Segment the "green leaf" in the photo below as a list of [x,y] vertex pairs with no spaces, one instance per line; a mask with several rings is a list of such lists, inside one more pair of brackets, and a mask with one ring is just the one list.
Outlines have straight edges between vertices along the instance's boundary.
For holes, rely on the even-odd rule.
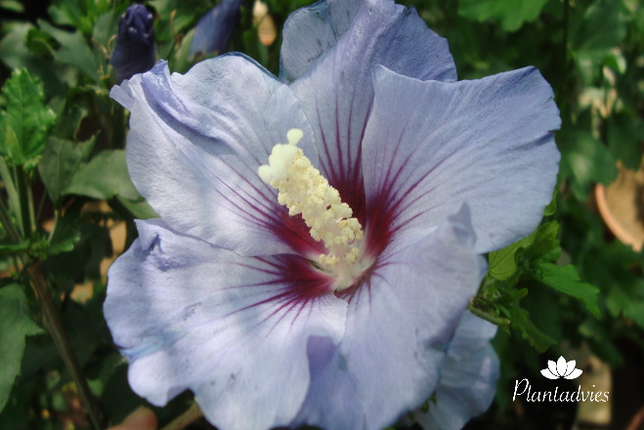
[[458,12],[461,15],[469,19],[481,22],[491,19],[496,19],[500,21],[502,26],[505,31],[512,32],[518,30],[526,22],[531,22],[537,19],[548,0],[461,0]]
[[129,199],[117,196],[118,200],[131,214],[133,218],[145,220],[146,219],[157,218],[159,217],[151,206],[147,202],[144,198],[134,201]]
[[601,287],[606,306],[610,314],[615,318],[628,317],[644,329],[644,280],[639,272],[641,265],[641,254],[637,254],[629,247],[617,241],[598,249],[586,259],[584,277],[592,280]]
[[[107,329],[102,318],[101,306],[104,294],[94,296],[82,304],[74,300],[69,300],[60,310],[63,328],[71,343],[72,348],[75,352],[80,365],[84,367],[88,361],[93,359],[98,360],[101,356],[93,355],[97,347],[108,338]],[[28,338],[22,363],[22,372],[20,380],[31,379],[38,379],[38,375],[43,375],[51,369],[59,369],[64,365],[55,345],[50,336],[44,336],[33,338]],[[70,380],[68,372],[63,371],[59,380],[63,384]],[[91,370],[86,366],[87,374],[90,377]],[[95,285],[96,290],[103,287]]]
[[42,85],[38,80],[32,77],[26,69],[19,69],[14,71],[11,77],[2,88],[2,94],[7,101],[6,111],[0,112],[0,155],[5,156],[11,162],[17,165],[21,165],[28,169],[35,167],[44,148],[49,128],[54,124],[55,116],[52,110],[43,104],[44,97]]
[[558,237],[559,227],[557,221],[552,221],[541,224],[527,239],[530,245],[526,247],[525,257],[534,261],[542,260],[543,261],[556,261],[559,257],[561,250]]
[[[5,37],[0,40],[0,59],[10,70],[22,68],[27,68],[32,76],[38,76],[43,83],[46,98],[50,100],[49,104],[56,114],[58,112],[53,106],[54,100],[63,100],[66,93],[70,86],[76,85],[72,76],[71,78],[66,67],[52,67],[51,60],[49,56],[34,55],[27,43],[30,31],[35,30],[33,24],[20,23],[12,23]],[[38,41],[39,45],[38,49],[42,48],[51,49],[43,44],[47,40],[39,39]]]
[[572,190],[580,201],[585,201],[588,197],[591,185],[595,182],[608,184],[617,177],[617,169],[613,155],[603,143],[588,132],[575,132],[561,135],[560,146],[562,152],[561,175],[572,179],[571,184]]
[[30,56],[30,54],[25,44],[25,42],[28,32],[34,27],[29,23],[21,23],[16,25],[4,36],[0,42],[0,58],[4,64],[11,69],[16,69],[24,66]]
[[95,140],[93,139],[83,143],[77,143],[52,137],[48,141],[43,154],[43,159],[39,166],[39,172],[51,199],[58,208],[63,192],[69,184],[72,178],[77,171],[87,160],[94,146]]
[[142,198],[138,193],[132,183],[126,166],[125,153],[123,150],[114,150],[112,151],[104,151],[93,158],[89,163],[81,165],[71,179],[67,187],[64,189],[63,194],[72,194],[85,196],[100,200],[106,200],[116,196],[120,196],[133,201],[138,201]]
[[578,299],[582,302],[591,313],[597,317],[601,314],[597,304],[597,296],[599,289],[592,285],[581,281],[577,270],[574,265],[560,266],[550,263],[542,262],[537,265],[534,273],[537,279],[547,285],[561,292]]
[[616,158],[620,159],[624,166],[632,170],[637,170],[640,166],[642,158],[642,147],[640,142],[644,141],[644,121],[634,115],[619,114],[611,116],[608,120],[608,140],[609,148]]
[[489,269],[488,270],[489,275],[498,280],[507,280],[518,271],[518,265],[515,256],[518,250],[525,247],[523,240],[522,240],[498,251],[491,252],[488,256]]
[[594,0],[588,7],[578,3],[573,9],[571,28],[571,44],[576,51],[610,50],[617,46],[626,35],[628,22],[623,10],[623,6],[613,0]]
[[615,317],[622,315],[631,319],[642,328],[644,328],[644,282],[638,277],[634,275],[631,279],[624,279],[624,284],[612,285],[606,295],[606,304],[610,312]]
[[526,310],[519,307],[517,302],[513,306],[509,306],[507,309],[508,316],[510,320],[510,327],[517,329],[521,332],[523,336],[537,351],[541,353],[548,349],[551,346],[557,343],[556,340],[545,334],[530,321],[528,312]]
[[57,28],[43,20],[39,20],[38,24],[41,29],[50,35],[60,44],[60,48],[53,53],[55,57],[59,62],[72,65],[76,67],[82,71],[95,82],[100,82],[99,70],[101,65],[98,58],[88,45],[82,33],[78,31],[71,33]]
[[[0,428],[10,430],[25,430],[33,428],[33,422],[30,418],[30,412],[33,411],[33,399],[41,393],[40,386],[40,382],[35,377],[28,380],[17,381],[14,385],[9,399],[4,408],[0,414]],[[25,357],[29,354],[25,349]]]
[[588,319],[579,325],[579,333],[583,336],[591,348],[592,352],[598,356],[603,361],[607,362],[613,368],[618,368],[623,366],[624,362],[620,351],[615,343],[615,334],[608,330],[597,320]]
[[70,211],[56,221],[55,229],[50,239],[49,248],[49,254],[52,255],[58,254],[64,252],[69,252],[73,250],[75,245],[81,238],[81,233],[80,224],[78,219],[81,214],[76,211]]
[[101,403],[107,414],[115,422],[120,422],[130,413],[139,406],[143,405],[144,401],[133,392],[127,381],[127,364],[119,354],[113,356],[112,362],[115,362],[115,368],[110,372],[104,372],[108,375],[103,378],[104,389],[101,395]]
[[27,241],[17,244],[0,244],[0,255],[5,255],[20,252],[28,251],[31,243],[28,239]]
[[62,5],[54,4],[49,7],[48,12],[54,23],[59,25],[79,27],[80,21],[83,14],[78,0],[72,0]]
[[[170,64],[171,70],[181,73],[185,73],[194,65],[195,59],[190,54],[190,48],[194,35],[194,29],[191,29],[181,40],[170,60]],[[174,48],[174,44],[169,44],[169,52]]]
[[[92,30],[92,37],[97,43],[106,48],[107,48],[109,40],[118,32],[118,24],[120,16],[119,10],[110,10],[100,16],[99,16]],[[128,4],[124,4],[121,6],[125,6]],[[123,10],[123,7],[119,8]]]
[[81,236],[79,241],[75,243],[74,248],[71,252],[63,252],[55,255],[51,255],[44,262],[44,268],[52,280],[52,284],[57,292],[71,291],[75,284],[85,282],[89,279],[100,279],[101,273],[100,265],[103,260],[113,256],[112,244],[108,229],[91,222],[78,223],[80,228]]
[[52,56],[52,47],[57,46],[57,42],[48,34],[37,28],[32,28],[28,31],[25,43],[29,51],[30,52],[37,56],[45,57]]
[[554,215],[557,209],[557,193],[556,188],[555,188],[551,202],[548,204],[544,210],[544,217],[546,217]]
[[12,11],[18,13],[23,13],[24,11],[24,5],[20,2],[16,0],[1,0],[0,3],[0,8]]
[[73,26],[85,34],[90,34],[95,24],[97,17],[109,10],[111,7],[115,7],[115,2],[108,0],[54,0],[48,10],[49,14],[54,22],[59,25]]
[[148,3],[157,11],[159,18],[155,23],[155,28],[158,40],[171,40],[173,37],[169,30],[169,23],[171,15],[175,12],[173,20],[173,30],[177,33],[183,32],[196,23],[209,9],[216,4],[212,0],[210,5],[202,0],[153,0]]
[[[498,280],[503,281],[509,279],[516,273],[519,268],[519,260],[539,260],[555,261],[558,258],[560,251],[558,236],[559,227],[557,221],[551,221],[542,224],[529,236],[514,243],[503,249],[489,253],[488,258],[489,269],[488,270],[489,275]],[[521,254],[519,250],[526,250]],[[531,263],[527,261],[526,266]]]
[[7,402],[15,379],[20,373],[20,368],[25,346],[25,336],[35,335],[44,332],[30,317],[26,297],[18,284],[12,284],[0,289],[0,363],[3,363],[0,367],[0,410],[2,410]]

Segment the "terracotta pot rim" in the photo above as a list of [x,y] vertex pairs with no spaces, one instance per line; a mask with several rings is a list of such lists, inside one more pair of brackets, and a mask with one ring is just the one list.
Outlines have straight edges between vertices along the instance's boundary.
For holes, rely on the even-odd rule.
[[640,252],[642,248],[643,242],[635,237],[627,230],[623,226],[613,215],[607,203],[606,196],[606,187],[602,184],[597,184],[595,188],[595,197],[599,211],[604,221],[614,235],[623,243],[632,247],[635,252]]

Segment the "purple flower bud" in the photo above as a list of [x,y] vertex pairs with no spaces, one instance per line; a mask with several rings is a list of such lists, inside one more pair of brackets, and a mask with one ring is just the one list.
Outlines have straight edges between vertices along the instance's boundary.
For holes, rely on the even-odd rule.
[[134,4],[128,8],[126,12],[121,17],[119,21],[119,28],[116,41],[116,45],[113,51],[110,59],[110,63],[115,69],[117,82],[121,83],[123,80],[131,78],[135,74],[145,72],[152,68],[156,61],[155,44],[155,36],[153,26],[154,19],[153,14],[140,4]]
[[240,7],[243,3],[243,0],[222,0],[221,3],[212,9],[205,15],[201,18],[196,27],[190,50],[190,55],[200,54],[208,54],[216,51],[220,54],[226,51],[232,33],[240,18]]

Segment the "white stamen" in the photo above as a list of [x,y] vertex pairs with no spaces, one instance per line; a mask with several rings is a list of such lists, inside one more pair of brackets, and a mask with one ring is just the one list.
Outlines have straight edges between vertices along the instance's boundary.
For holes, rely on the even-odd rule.
[[342,202],[338,191],[330,186],[328,182],[312,164],[297,145],[304,135],[300,129],[290,129],[287,134],[288,144],[275,144],[268,159],[268,165],[261,165],[257,172],[263,181],[279,191],[278,202],[288,208],[291,216],[301,214],[314,240],[322,241],[329,252],[318,257],[319,264],[326,270],[336,275],[336,290],[345,289],[353,283],[354,277],[352,268],[360,259],[359,243],[363,236],[362,228],[357,219],[352,217],[352,210],[347,204]]
[[289,145],[297,145],[304,135],[303,131],[299,129],[290,129],[287,133],[287,138]]

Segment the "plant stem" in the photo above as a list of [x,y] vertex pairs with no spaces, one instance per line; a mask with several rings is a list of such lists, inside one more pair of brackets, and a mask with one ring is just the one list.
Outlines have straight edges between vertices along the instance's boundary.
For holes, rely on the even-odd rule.
[[[34,264],[29,265],[26,270],[30,280],[31,285],[34,290],[42,309],[45,327],[52,337],[57,348],[78,389],[79,395],[90,419],[92,426],[95,430],[101,430],[100,415],[86,380],[83,374],[70,342],[65,333],[60,317],[41,270],[41,265],[39,261]],[[18,244],[23,241],[10,219],[5,203],[0,197],[0,219],[11,242]],[[23,266],[27,265],[30,259],[28,255],[20,252],[17,256]]]
[[32,287],[35,291],[40,303],[44,316],[45,327],[51,335],[58,350],[77,387],[80,399],[86,409],[92,428],[96,430],[100,430],[102,421],[100,412],[95,403],[94,399],[69,340],[65,333],[59,314],[49,290],[41,269],[41,265],[38,260],[37,262],[29,266],[26,271],[30,279]]
[[556,95],[559,107],[562,111],[568,109],[567,96],[567,74],[569,66],[569,54],[568,50],[569,36],[569,24],[570,0],[563,0],[564,11],[563,12],[563,23],[562,62],[562,71]]
[[42,193],[42,196],[39,203],[38,208],[35,214],[35,219],[36,225],[40,225],[39,224],[43,211],[47,195],[46,191]]
[[475,315],[500,327],[507,327],[509,324],[509,320],[505,318],[501,317],[496,317],[475,307],[471,302],[468,306],[468,310]]
[[15,186],[13,177],[3,157],[0,157],[0,177],[2,178],[3,186],[7,192],[9,207],[15,213],[18,218],[20,218],[20,207],[18,194]]
[[112,111],[112,125],[113,129],[111,142],[111,148],[125,148],[125,132],[126,128],[125,121],[125,113],[124,109],[111,100],[108,100],[114,104]]
[[20,218],[19,222],[21,222],[23,235],[25,238],[30,239],[34,231],[34,224],[33,205],[30,184],[26,172],[22,166],[16,166],[16,173],[18,192],[20,204]]
[[[75,354],[63,327],[58,310],[55,305],[42,271],[40,260],[32,264],[31,257],[26,253],[22,252],[15,254],[17,259],[26,270],[31,285],[41,306],[45,327],[52,337],[62,359],[76,384],[80,398],[87,412],[92,428],[98,430],[102,428],[101,416]],[[19,192],[17,194],[19,205],[15,208],[20,210],[17,220],[22,228],[22,233],[16,229],[4,200],[0,196],[0,221],[4,227],[9,241],[15,244],[21,244],[25,238],[30,239],[35,229],[35,222],[33,202],[33,198],[27,174],[22,167],[18,166],[14,171]],[[10,200],[17,190],[12,189],[13,183],[7,181],[9,173],[3,160],[0,164],[0,172],[5,182],[5,187],[12,185],[7,189]]]
[[14,244],[18,244],[22,242],[19,232],[16,229],[11,219],[9,211],[2,198],[0,198],[0,220],[10,241]]

